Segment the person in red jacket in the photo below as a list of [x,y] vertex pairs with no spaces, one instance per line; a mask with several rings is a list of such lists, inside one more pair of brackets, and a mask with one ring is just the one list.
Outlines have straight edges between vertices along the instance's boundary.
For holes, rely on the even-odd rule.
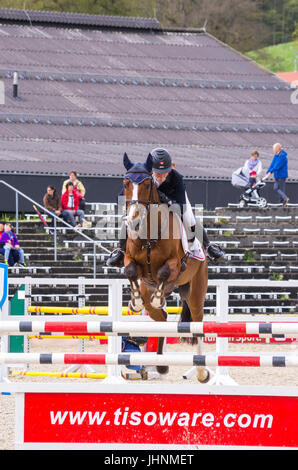
[[69,223],[74,227],[76,226],[75,216],[79,216],[79,223],[77,227],[82,227],[83,223],[84,215],[84,211],[79,209],[78,210],[79,204],[79,199],[77,195],[74,191],[74,187],[72,182],[68,182],[66,186],[66,191],[62,195],[61,200],[61,204],[62,212],[61,214],[64,220]]

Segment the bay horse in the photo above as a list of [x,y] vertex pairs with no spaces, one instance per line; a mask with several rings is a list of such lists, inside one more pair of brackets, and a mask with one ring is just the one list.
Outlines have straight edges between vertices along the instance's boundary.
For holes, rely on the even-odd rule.
[[[167,320],[167,313],[164,307],[166,299],[176,286],[183,301],[187,302],[191,315],[192,321],[199,322],[203,320],[204,301],[208,285],[208,268],[206,254],[202,261],[187,256],[183,248],[180,234],[181,219],[169,209],[168,204],[162,204],[152,175],[152,158],[150,153],[145,163],[132,163],[125,152],[123,162],[127,172],[124,177],[123,184],[126,207],[127,240],[124,261],[124,272],[130,283],[131,293],[130,309],[135,312],[140,312],[144,307],[154,321],[163,322]],[[200,382],[204,383],[209,380],[209,371],[200,365],[197,369],[197,377]],[[163,354],[164,337],[159,337],[157,354]],[[168,366],[157,366],[157,371],[162,374],[168,373]],[[198,337],[198,354],[202,353],[202,341]]]

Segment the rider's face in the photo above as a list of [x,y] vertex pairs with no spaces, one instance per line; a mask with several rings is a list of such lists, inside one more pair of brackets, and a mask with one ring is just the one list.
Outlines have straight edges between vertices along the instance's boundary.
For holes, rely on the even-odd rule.
[[153,172],[153,178],[160,184],[164,182],[167,177],[169,173],[170,172],[164,173],[159,173]]

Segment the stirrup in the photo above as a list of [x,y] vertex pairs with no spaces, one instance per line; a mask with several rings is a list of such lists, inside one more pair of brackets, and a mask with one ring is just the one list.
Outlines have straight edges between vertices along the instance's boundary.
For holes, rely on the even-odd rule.
[[119,248],[116,248],[111,254],[107,260],[106,264],[109,266],[116,267],[122,267],[123,265],[124,257],[125,255],[123,251]]
[[[215,262],[219,261],[220,259],[224,257],[225,253],[220,247],[219,245],[215,244],[209,244],[206,248],[208,258],[212,261]],[[208,250],[212,251],[213,253],[208,252],[210,251]],[[214,252],[215,250],[215,252],[217,251],[217,253],[214,253]]]

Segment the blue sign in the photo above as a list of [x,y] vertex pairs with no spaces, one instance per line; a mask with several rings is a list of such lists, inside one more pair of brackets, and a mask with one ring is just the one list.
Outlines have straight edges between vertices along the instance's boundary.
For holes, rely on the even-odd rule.
[[4,305],[7,300],[8,294],[8,266],[4,264],[0,264],[0,309],[1,313]]

